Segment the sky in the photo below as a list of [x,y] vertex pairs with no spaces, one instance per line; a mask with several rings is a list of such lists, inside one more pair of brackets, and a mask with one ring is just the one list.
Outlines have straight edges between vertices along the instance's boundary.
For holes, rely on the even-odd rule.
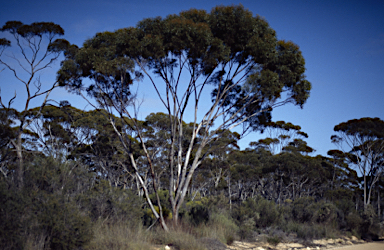
[[[384,1],[344,1],[324,0],[320,1],[310,0],[304,1],[290,0],[282,1],[274,0],[226,1],[206,0],[184,1],[166,0],[162,1],[142,0],[138,1],[120,0],[68,0],[64,1],[22,0],[0,0],[0,27],[8,21],[16,20],[28,24],[35,22],[53,22],[60,25],[65,31],[63,38],[74,44],[81,46],[85,40],[93,37],[97,32],[110,31],[135,25],[144,18],[160,16],[165,17],[170,14],[175,14],[192,8],[209,10],[218,5],[236,5],[240,3],[254,14],[264,17],[276,32],[278,39],[289,40],[299,45],[306,62],[306,75],[312,86],[310,97],[302,109],[292,105],[276,108],[271,116],[274,121],[283,120],[300,126],[309,136],[306,143],[317,151],[313,154],[326,155],[327,151],[337,147],[331,143],[330,137],[334,134],[333,127],[339,123],[364,117],[378,117],[384,121]],[[23,88],[13,77],[9,71],[5,70],[0,73],[0,84],[2,100],[7,102],[14,93],[19,93],[13,107],[19,108],[23,101]],[[144,100],[142,119],[150,112],[158,112],[156,100],[146,89],[144,79],[143,86],[137,90]],[[78,97],[69,94],[63,89],[55,89],[50,98],[58,100],[69,100],[72,105],[82,109],[87,109],[86,103]],[[240,141],[241,149],[246,148],[251,141],[256,141],[265,136],[258,133],[252,133]],[[59,62],[46,71],[42,74],[46,82],[54,81]],[[0,32],[0,38],[8,36]]]

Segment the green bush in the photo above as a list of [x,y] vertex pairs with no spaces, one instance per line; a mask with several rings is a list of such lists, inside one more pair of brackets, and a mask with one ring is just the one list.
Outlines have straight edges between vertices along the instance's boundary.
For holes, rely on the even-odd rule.
[[209,220],[209,213],[208,208],[203,205],[196,205],[192,207],[189,213],[190,217],[190,221],[195,225],[198,225],[202,223],[207,223]]
[[89,217],[82,214],[73,202],[65,202],[52,195],[49,195],[35,202],[37,214],[37,225],[36,229],[42,232],[49,232],[48,235],[51,241],[50,246],[53,249],[63,250],[66,249],[78,249],[91,240],[93,234]]
[[348,214],[345,219],[346,219],[347,228],[352,232],[354,231],[357,232],[361,226],[363,222],[363,220],[357,213],[353,212],[352,212]]
[[280,238],[276,236],[271,236],[273,237],[267,237],[267,242],[272,245],[275,246],[277,246],[281,241],[281,239]]
[[215,235],[209,235],[208,237],[217,239],[223,243],[226,244],[231,244],[234,240],[239,230],[239,228],[235,223],[230,216],[230,215],[223,211],[220,213],[213,213],[210,218],[208,225],[211,230],[212,233],[215,232]]
[[[62,163],[49,158],[41,158],[25,165],[24,186],[21,190],[1,179],[0,204],[0,225],[1,237],[0,248],[5,249],[32,249],[36,248],[67,249],[79,249],[87,244],[92,237],[91,223],[89,217],[81,211],[76,203],[75,198],[79,192],[83,190],[81,186],[87,183],[85,177],[81,185],[75,185],[77,178],[82,178],[86,176],[81,168],[71,162],[67,163]],[[76,178],[71,174],[78,176]]]
[[278,222],[280,215],[277,206],[273,201],[269,201],[259,196],[256,200],[251,198],[247,200],[241,204],[235,207],[233,211],[233,217],[241,224],[248,224],[247,228],[253,225],[256,227],[251,229],[260,228],[265,228],[273,225]]
[[184,209],[181,216],[185,220],[192,224],[192,225],[197,226],[203,223],[208,223],[208,222],[210,218],[210,212],[207,203],[207,199],[199,199],[201,200],[190,201],[185,204]]
[[306,240],[318,239],[323,238],[333,238],[337,236],[338,234],[336,229],[331,226],[314,223],[301,223],[293,221],[289,221],[284,225],[282,225],[282,229],[287,233],[295,233],[299,239],[300,238]]
[[28,216],[25,212],[27,206],[25,206],[31,202],[26,201],[23,196],[9,185],[4,179],[0,177],[0,249],[23,249],[23,237],[24,229],[27,223]]
[[375,212],[375,210],[371,205],[367,205],[366,209],[361,213],[362,222],[360,226],[360,234],[363,239],[372,240],[378,240],[381,233],[380,227],[379,225],[379,221]]
[[257,219],[255,220],[256,222],[256,226],[258,227],[265,228],[271,226],[275,224],[279,218],[279,214],[276,203],[274,201],[270,201],[265,199],[261,197],[260,197],[256,200],[256,204],[255,209],[256,211],[259,215]]
[[335,205],[331,203],[320,201],[309,206],[308,210],[310,211],[314,211],[312,218],[312,221],[317,223],[326,224],[333,224],[337,223],[337,209]]
[[294,220],[301,223],[310,222],[312,219],[313,215],[315,212],[316,206],[313,206],[314,202],[315,204],[314,198],[310,197],[301,197],[303,198],[296,199],[293,203],[292,211],[292,215]]
[[143,203],[142,199],[136,195],[130,190],[126,190],[115,187],[111,187],[107,181],[103,180],[99,180],[94,186],[94,187],[86,192],[78,198],[83,207],[83,209],[88,211],[92,220],[96,221],[100,219],[108,219],[109,222],[113,223],[120,220],[138,222],[144,214],[142,207]]

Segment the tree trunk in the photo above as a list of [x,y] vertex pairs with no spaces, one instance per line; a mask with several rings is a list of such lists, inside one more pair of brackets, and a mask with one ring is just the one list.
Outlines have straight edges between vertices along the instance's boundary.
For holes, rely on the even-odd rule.
[[364,211],[368,210],[367,209],[367,204],[368,206],[367,201],[367,190],[366,179],[366,175],[364,172]]
[[17,153],[18,162],[16,176],[16,183],[18,188],[21,189],[23,188],[24,182],[23,178],[24,170],[23,160],[22,147],[22,134],[20,130],[19,136],[18,134],[16,145],[14,145],[16,149]]

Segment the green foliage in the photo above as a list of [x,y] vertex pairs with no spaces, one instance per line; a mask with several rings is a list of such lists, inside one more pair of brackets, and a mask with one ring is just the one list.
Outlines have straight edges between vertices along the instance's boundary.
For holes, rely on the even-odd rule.
[[363,224],[363,220],[359,215],[359,214],[355,212],[352,212],[348,214],[345,219],[346,219],[346,223],[347,227],[351,232],[355,232],[360,233],[360,229],[362,224]]
[[82,171],[81,167],[71,163],[64,164],[49,158],[47,159],[37,159],[28,166],[25,175],[25,185],[23,189],[17,191],[13,185],[7,184],[3,178],[1,180],[1,189],[0,196],[2,212],[0,216],[1,224],[0,228],[1,234],[1,248],[19,249],[35,243],[28,242],[39,237],[45,247],[55,249],[78,249],[87,244],[92,237],[91,223],[90,218],[81,211],[75,200],[76,193],[83,191],[82,186],[87,184],[88,175]]
[[336,222],[337,216],[337,209],[335,205],[331,203],[323,202],[325,201],[321,201],[314,204],[312,204],[310,210],[314,210],[313,209],[312,207],[316,208],[314,213],[311,220],[320,224],[327,224],[338,223]]
[[19,215],[25,214],[26,207],[25,204],[28,203],[19,193],[8,184],[4,178],[0,178],[0,249],[23,249],[23,240],[22,236],[26,222],[25,223],[26,218]]
[[210,216],[210,218],[204,230],[201,230],[198,226],[197,231],[203,233],[202,231],[206,232],[201,236],[205,237],[218,239],[222,243],[230,245],[235,239],[240,229],[233,220],[229,213],[222,210],[220,213],[213,212]]
[[189,202],[186,204],[188,211],[189,209],[188,215],[190,222],[196,226],[202,223],[206,223],[209,221],[210,217],[210,215],[208,207],[200,201],[196,201],[198,202]]
[[362,237],[363,238],[369,240],[378,240],[381,233],[380,227],[378,223],[378,220],[377,215],[374,209],[371,205],[368,205],[365,210],[361,213],[362,222],[360,225],[360,233]]
[[273,237],[267,237],[267,242],[272,245],[275,246],[277,246],[281,241],[281,239],[280,238],[276,236],[271,236]]
[[143,214],[142,206],[143,204],[142,200],[130,190],[126,190],[115,187],[111,187],[107,180],[99,180],[94,186],[80,197],[79,198],[84,208],[88,210],[90,216],[93,221],[109,219],[107,220],[112,223],[122,220],[125,220],[138,223]]
[[259,214],[259,218],[255,220],[256,222],[256,226],[259,227],[263,228],[268,227],[275,224],[278,221],[279,217],[279,213],[275,202],[264,199],[265,198],[258,197],[255,202],[256,202],[254,209]]
[[[173,216],[172,213],[169,202],[168,203],[169,198],[169,194],[168,190],[157,190],[162,205],[162,209],[163,215],[165,219],[172,219]],[[144,225],[149,226],[153,223],[154,223],[156,218],[155,217],[152,211],[149,207],[147,207],[142,218]],[[153,193],[149,195],[152,202],[157,213],[160,213],[160,211],[156,197],[156,193]]]
[[42,200],[39,202],[35,201],[34,204],[36,207],[37,216],[36,221],[39,225],[36,229],[44,232],[48,232],[48,235],[51,241],[49,246],[53,249],[77,249],[88,243],[91,239],[93,235],[91,227],[90,218],[82,214],[77,205],[72,202],[65,202],[59,199],[54,195],[48,195],[45,197],[38,197]]
[[261,197],[256,198],[258,199],[253,199],[249,198],[244,202],[233,210],[233,215],[237,220],[241,222],[240,224],[246,223],[251,230],[252,223],[254,227],[253,229],[258,228],[265,228],[274,225],[278,221],[279,217],[279,212],[276,205],[274,201],[269,201]]
[[325,238],[334,238],[340,235],[340,231],[339,231],[335,228],[333,226],[314,223],[301,223],[293,221],[289,221],[285,223],[280,225],[280,228],[287,233],[293,233],[297,235],[297,237],[305,240],[309,240]]
[[310,222],[314,213],[315,207],[311,205],[314,204],[314,198],[312,197],[301,197],[303,198],[296,199],[293,204],[292,212],[293,218],[294,220],[302,223],[306,222]]
[[1,29],[1,31],[7,31],[11,33],[12,34],[18,34],[25,38],[29,38],[35,36],[40,36],[40,38],[43,34],[47,34],[51,36],[56,35],[64,35],[64,30],[58,25],[51,22],[37,22],[33,23],[30,25],[26,25],[18,21],[8,21]]
[[303,197],[298,199],[293,203],[293,207],[292,211],[293,217],[296,221],[303,223],[314,222],[322,224],[330,224],[334,222],[337,218],[337,209],[335,205],[331,203],[328,203],[324,201],[315,202],[312,197]]

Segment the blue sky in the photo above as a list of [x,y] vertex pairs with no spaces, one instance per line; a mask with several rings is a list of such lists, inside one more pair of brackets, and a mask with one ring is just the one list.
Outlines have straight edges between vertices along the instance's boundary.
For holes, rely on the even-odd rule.
[[[336,148],[330,141],[334,126],[347,120],[364,117],[378,117],[384,119],[384,1],[297,1],[293,0],[279,1],[275,0],[265,1],[176,1],[172,0],[158,1],[143,0],[139,1],[108,0],[78,1],[69,0],[65,1],[9,1],[1,0],[0,25],[2,26],[6,21],[17,20],[27,24],[34,22],[45,21],[55,22],[63,27],[65,31],[64,38],[80,47],[85,40],[94,36],[96,32],[109,31],[136,25],[143,18],[176,14],[183,10],[194,8],[210,11],[216,5],[228,5],[241,3],[252,12],[265,18],[276,32],[279,39],[290,40],[299,45],[306,61],[306,74],[313,87],[310,97],[302,109],[289,105],[274,110],[273,120],[285,120],[301,126],[303,131],[309,134],[308,145],[316,149],[316,154],[326,155],[327,150]],[[16,108],[22,101],[21,87],[8,72],[4,71],[0,73],[0,84],[3,100],[8,100],[16,90],[20,93],[15,103]],[[79,99],[70,95],[63,90],[55,90],[51,97],[60,100],[68,99],[75,107],[84,108],[86,104]],[[151,94],[140,92],[146,100],[143,105],[143,119],[148,109],[157,112],[155,101]],[[241,145],[244,149],[249,142],[258,140],[261,136],[255,133],[242,140]],[[46,81],[54,80],[58,64],[44,73]]]

